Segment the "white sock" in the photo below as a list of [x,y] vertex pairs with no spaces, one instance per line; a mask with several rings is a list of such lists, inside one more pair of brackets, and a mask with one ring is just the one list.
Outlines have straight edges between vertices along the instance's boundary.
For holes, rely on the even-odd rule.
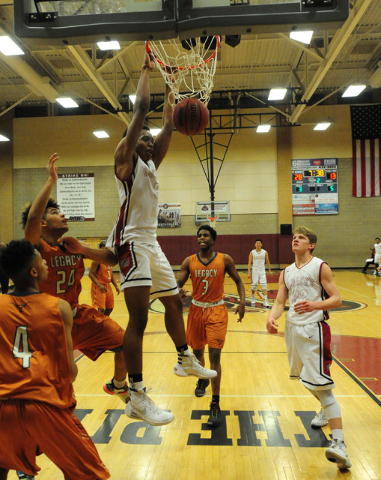
[[138,391],[142,390],[143,388],[144,390],[144,383],[142,380],[141,382],[131,383],[130,381],[130,385],[131,389]]
[[343,430],[341,429],[332,429],[332,439],[337,440],[339,440],[344,441],[343,432]]
[[113,381],[113,384],[116,389],[120,389],[124,388],[125,384],[125,379],[121,381],[119,381],[114,378],[113,377],[112,383]]

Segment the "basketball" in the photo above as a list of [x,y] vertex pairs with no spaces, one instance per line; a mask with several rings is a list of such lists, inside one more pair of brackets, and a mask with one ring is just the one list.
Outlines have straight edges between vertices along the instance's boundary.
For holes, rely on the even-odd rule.
[[177,103],[173,112],[173,118],[174,124],[177,130],[184,135],[192,136],[203,132],[207,125],[209,120],[209,111],[203,102],[193,97],[189,98],[186,98]]

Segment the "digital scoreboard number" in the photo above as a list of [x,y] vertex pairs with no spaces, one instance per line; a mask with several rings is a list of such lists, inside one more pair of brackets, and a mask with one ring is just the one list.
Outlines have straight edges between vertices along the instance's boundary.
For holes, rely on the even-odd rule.
[[292,162],[292,195],[293,215],[308,215],[331,214],[338,214],[338,180],[337,159],[294,159]]

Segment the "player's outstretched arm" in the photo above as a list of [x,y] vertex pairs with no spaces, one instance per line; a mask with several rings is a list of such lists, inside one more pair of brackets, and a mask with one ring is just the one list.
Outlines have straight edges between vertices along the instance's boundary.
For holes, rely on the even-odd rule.
[[78,373],[78,368],[74,360],[73,345],[72,337],[71,333],[73,324],[73,317],[72,310],[69,303],[65,300],[58,298],[58,307],[60,311],[65,327],[65,334],[68,351],[70,368],[72,377],[72,382],[74,382]]
[[310,302],[305,300],[297,303],[294,306],[294,310],[299,314],[310,312],[316,310],[329,310],[340,307],[342,304],[341,297],[338,289],[333,279],[332,271],[329,266],[323,262],[321,270],[321,283],[324,289],[330,297],[326,299],[321,301],[314,302]]
[[235,282],[240,299],[239,305],[236,308],[235,313],[239,315],[237,322],[241,322],[245,314],[245,290],[244,285],[236,269],[235,264],[233,260],[229,255],[225,254],[224,256],[225,270],[232,279]]
[[107,266],[115,266],[118,262],[117,257],[112,251],[107,248],[93,248],[86,244],[77,240],[76,238],[68,236],[58,238],[58,242],[63,244],[67,250],[71,253],[83,255],[84,257],[103,264]]
[[274,304],[271,310],[268,318],[266,324],[267,331],[271,334],[277,333],[279,325],[277,321],[282,314],[283,313],[288,294],[287,288],[284,282],[284,272],[282,272],[280,276],[279,281],[278,293]]
[[174,127],[173,118],[173,110],[172,106],[173,100],[173,95],[171,89],[167,83],[166,87],[164,104],[163,111],[163,126],[161,130],[155,139],[154,145],[153,156],[153,160],[157,169],[163,160],[169,148],[169,145],[171,140]]
[[189,257],[187,257],[183,262],[181,266],[180,272],[177,276],[176,281],[177,279],[177,283],[180,293],[181,297],[183,297],[183,298],[187,296],[186,294],[187,292],[183,288],[184,285],[188,279],[190,274],[189,265]]
[[42,227],[41,222],[53,188],[58,179],[57,168],[54,163],[59,159],[58,153],[54,153],[49,159],[47,165],[48,177],[47,181],[32,204],[28,214],[28,216],[24,230],[25,230],[25,238],[30,241],[34,246],[39,246]]
[[150,71],[154,68],[154,64],[146,53],[136,93],[136,98],[133,112],[133,116],[125,137],[119,143],[114,154],[115,166],[115,173],[118,179],[124,181],[130,177],[134,168],[134,158],[136,145],[141,133],[150,104],[149,77]]

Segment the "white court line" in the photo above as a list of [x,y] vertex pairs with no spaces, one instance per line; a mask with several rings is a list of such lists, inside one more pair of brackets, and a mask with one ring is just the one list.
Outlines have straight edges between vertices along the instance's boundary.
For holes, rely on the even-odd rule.
[[[343,287],[340,286],[339,288],[347,291],[356,295],[358,295],[371,300],[375,301],[376,299],[373,297],[367,296],[369,295],[364,295],[354,291],[347,288]],[[349,299],[348,301],[350,301]],[[335,313],[334,311],[333,313]]]
[[[223,398],[283,398],[311,398],[311,395],[223,395]],[[184,395],[179,395],[173,394],[175,395],[165,394],[150,394],[149,397],[156,397],[160,398],[167,397],[178,397],[187,398],[194,397],[194,394]],[[107,394],[80,394],[76,393],[75,396],[78,397],[111,397]],[[365,398],[369,395],[339,395],[335,394],[335,398]]]

